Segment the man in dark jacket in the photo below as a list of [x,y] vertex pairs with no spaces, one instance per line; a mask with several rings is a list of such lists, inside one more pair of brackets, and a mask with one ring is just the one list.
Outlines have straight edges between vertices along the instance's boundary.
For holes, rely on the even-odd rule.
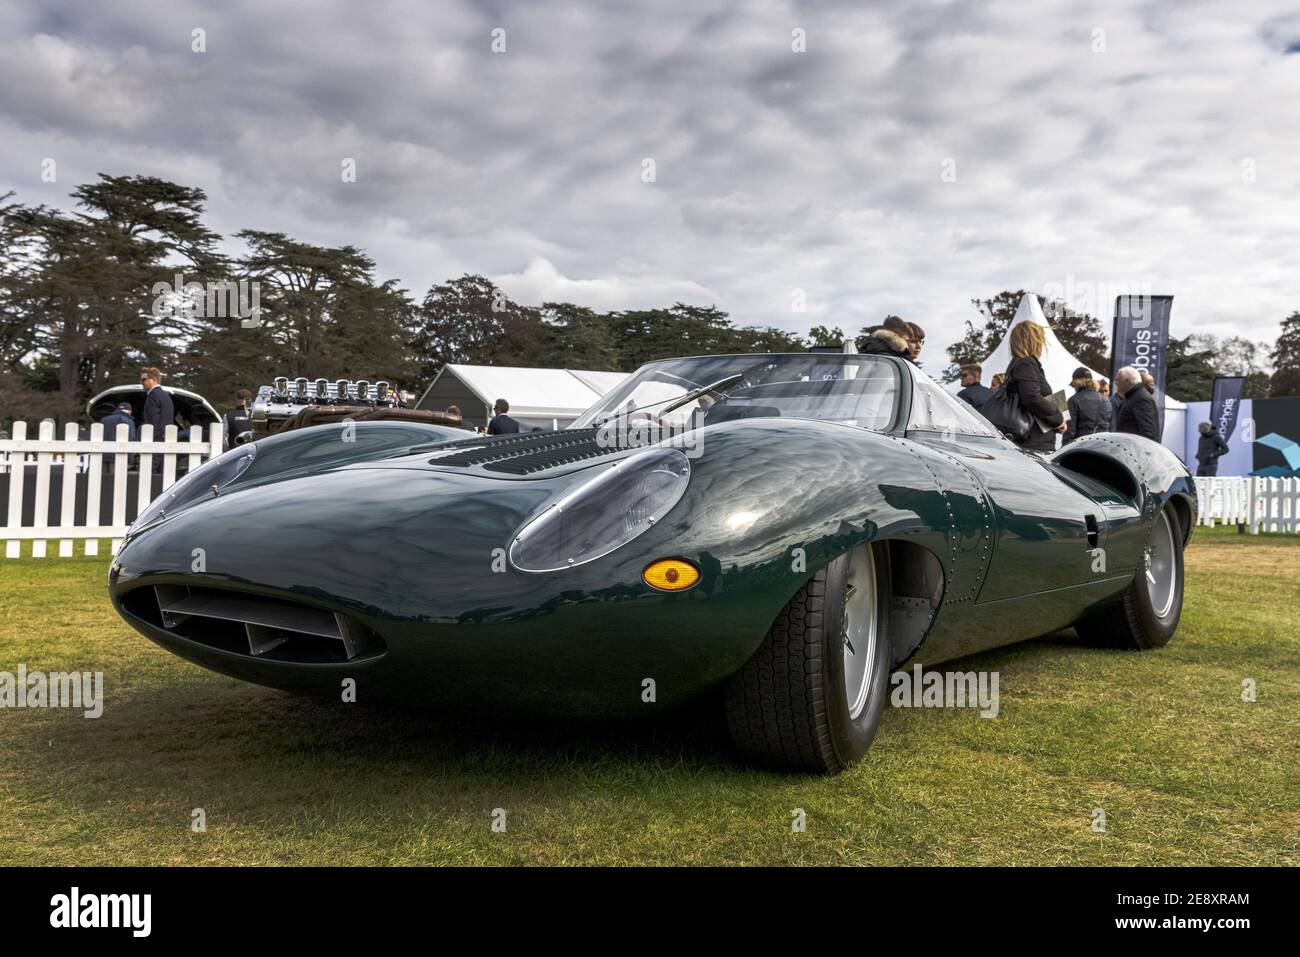
[[492,435],[513,434],[521,431],[519,422],[506,414],[509,409],[509,404],[504,398],[498,398],[494,405],[495,416],[488,422],[487,434]]
[[1210,422],[1201,422],[1198,427],[1200,434],[1196,456],[1198,463],[1197,476],[1212,477],[1217,475],[1217,464],[1220,457],[1229,451],[1229,447],[1222,437]]
[[142,420],[144,425],[153,425],[153,441],[162,441],[164,437],[164,430],[167,425],[175,424],[175,417],[173,401],[169,393],[161,387],[161,372],[155,367],[147,367],[141,370],[140,383],[146,392]]
[[1068,401],[1070,417],[1064,442],[1068,443],[1081,436],[1111,430],[1113,409],[1108,399],[1100,393],[1090,371],[1083,366],[1074,370],[1072,383],[1075,393]]
[[1159,417],[1154,398],[1144,385],[1140,373],[1129,365],[1119,370],[1115,377],[1115,390],[1124,397],[1115,421],[1115,431],[1140,435],[1157,442],[1161,441]]
[[982,384],[982,367],[976,363],[962,365],[960,372],[960,381],[963,388],[957,393],[958,397],[970,404],[975,410],[979,411],[992,394],[992,390]]
[[[140,382],[146,393],[142,418],[144,425],[153,425],[152,437],[155,442],[165,441],[165,427],[176,423],[172,397],[161,386],[161,372],[155,367],[145,367],[141,372]],[[153,472],[161,474],[165,456],[160,453],[152,456]]]
[[913,362],[913,352],[910,338],[912,334],[910,324],[895,316],[890,316],[879,326],[871,327],[866,330],[866,335],[858,339],[856,343],[860,354],[892,355]]
[[126,425],[128,429],[127,441],[133,441],[137,440],[137,429],[135,421],[133,408],[129,402],[121,402],[114,412],[104,417],[102,421],[105,440],[114,441],[117,437],[117,426]]
[[224,441],[226,448],[230,448],[252,440],[252,423],[249,405],[252,399],[252,393],[246,389],[239,389],[235,394],[236,406],[223,415]]

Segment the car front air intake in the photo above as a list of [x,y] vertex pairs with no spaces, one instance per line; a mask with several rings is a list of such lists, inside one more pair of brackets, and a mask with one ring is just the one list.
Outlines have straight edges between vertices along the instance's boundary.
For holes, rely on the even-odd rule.
[[255,658],[291,662],[346,662],[383,654],[385,644],[377,634],[350,617],[303,604],[233,590],[180,585],[159,585],[130,592],[122,599],[126,610],[175,635],[218,649]]

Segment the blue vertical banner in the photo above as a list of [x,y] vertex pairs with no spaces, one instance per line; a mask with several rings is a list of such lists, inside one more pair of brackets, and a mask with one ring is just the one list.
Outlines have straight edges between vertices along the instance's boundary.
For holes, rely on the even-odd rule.
[[1245,381],[1245,377],[1215,377],[1209,420],[1226,442],[1230,442],[1238,421]]
[[1162,427],[1164,420],[1164,402],[1170,317],[1172,309],[1172,296],[1130,296],[1116,296],[1113,343],[1112,383],[1119,368],[1130,366],[1150,373],[1155,383],[1154,395]]

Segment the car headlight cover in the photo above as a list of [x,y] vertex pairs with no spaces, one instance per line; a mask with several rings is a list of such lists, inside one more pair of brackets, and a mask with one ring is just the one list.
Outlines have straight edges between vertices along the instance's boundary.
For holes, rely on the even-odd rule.
[[510,560],[517,569],[530,572],[548,572],[583,564],[608,554],[651,528],[680,500],[690,480],[690,460],[679,449],[651,448],[623,459],[555,502],[524,525],[515,536],[510,549]]
[[[173,513],[205,497],[209,497],[240,476],[253,462],[256,452],[256,445],[251,443],[236,447],[194,469],[161,493],[139,514],[128,530],[130,534],[151,524],[166,513]],[[147,480],[149,476],[142,476],[141,481]]]

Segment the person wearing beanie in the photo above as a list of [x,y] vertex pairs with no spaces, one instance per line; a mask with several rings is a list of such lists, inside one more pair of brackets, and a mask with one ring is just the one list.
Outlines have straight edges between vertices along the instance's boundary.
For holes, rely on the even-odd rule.
[[128,402],[120,402],[114,412],[105,417],[102,421],[104,428],[104,438],[109,441],[114,441],[117,437],[117,425],[126,425],[128,429],[127,441],[136,441],[138,437],[137,425],[135,421],[133,406]]
[[1074,370],[1071,384],[1075,390],[1068,403],[1070,418],[1064,440],[1067,444],[1081,436],[1112,430],[1112,417],[1113,409],[1108,399],[1100,393],[1090,371],[1085,367],[1079,367]]
[[1209,421],[1202,421],[1198,427],[1199,435],[1196,457],[1198,464],[1196,475],[1200,477],[1212,477],[1217,475],[1218,460],[1229,451],[1229,447],[1220,434]]

